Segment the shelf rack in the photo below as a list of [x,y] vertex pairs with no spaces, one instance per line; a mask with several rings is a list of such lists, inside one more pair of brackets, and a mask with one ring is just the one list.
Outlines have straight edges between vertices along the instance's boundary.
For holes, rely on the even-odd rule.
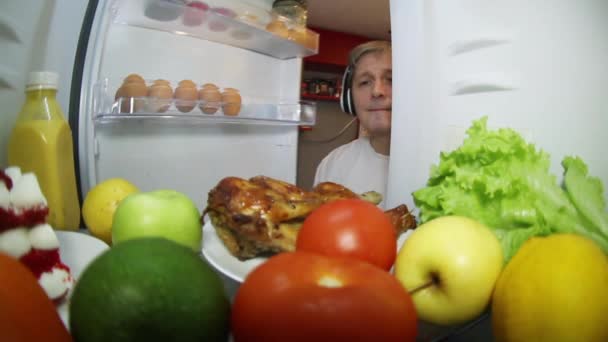
[[[123,24],[164,31],[181,35],[185,35],[216,42],[253,51],[281,59],[301,58],[318,54],[319,34],[304,27],[298,27],[285,17],[278,17],[270,12],[239,1],[216,1],[217,5],[207,1],[209,9],[205,11],[191,7],[174,0],[117,0],[113,3],[114,21]],[[161,6],[163,11],[177,13],[176,18],[160,20],[150,16],[149,10],[150,6]],[[270,32],[267,28],[271,23],[281,21],[285,25],[286,30]],[[193,16],[200,16],[203,22],[192,25],[189,19]]]
[[[278,125],[314,125],[316,121],[316,104],[311,101],[276,99],[268,98],[258,98],[251,96],[243,95],[240,110],[237,115],[225,115],[222,110],[225,103],[219,102],[205,102],[201,100],[187,101],[176,99],[161,99],[153,97],[115,97],[117,87],[107,79],[95,85],[94,98],[94,111],[93,120],[95,124],[104,124],[138,120],[161,120],[165,122],[175,122],[192,124],[215,123],[232,123]],[[206,115],[201,109],[203,105],[217,109],[215,113]],[[184,107],[192,109],[184,111]]]

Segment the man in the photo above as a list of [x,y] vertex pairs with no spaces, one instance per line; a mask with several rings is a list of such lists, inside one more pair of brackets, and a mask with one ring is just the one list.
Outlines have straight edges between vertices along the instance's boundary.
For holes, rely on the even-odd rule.
[[[361,193],[372,190],[380,193],[383,197],[380,207],[385,203],[390,144],[392,99],[392,52],[390,42],[384,41],[372,41],[360,45],[354,48],[349,55],[349,65],[343,86],[345,90],[342,95],[343,107],[346,111],[356,115],[362,128],[367,134],[347,144],[336,148],[325,157],[318,166],[315,176],[314,185],[324,181],[329,181],[341,184],[357,193]],[[352,81],[348,82],[348,72]]]

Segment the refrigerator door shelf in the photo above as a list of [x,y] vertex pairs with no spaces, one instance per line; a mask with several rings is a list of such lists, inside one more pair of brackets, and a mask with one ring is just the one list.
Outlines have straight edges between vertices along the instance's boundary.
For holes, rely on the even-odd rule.
[[[93,87],[94,98],[92,111],[94,124],[101,124],[136,120],[159,121],[167,123],[205,124],[214,123],[230,123],[276,125],[314,125],[316,121],[316,102],[282,99],[278,97],[260,97],[244,95],[240,95],[240,102],[234,102],[234,95],[228,95],[228,102],[197,100],[185,100],[172,97],[168,98],[163,98],[143,96],[128,96],[116,97],[116,88],[107,78]],[[146,93],[148,84],[153,84],[145,79],[146,84],[132,88],[126,91],[131,91],[135,88],[143,88],[132,92],[139,93]],[[235,88],[219,88],[218,92],[226,91],[238,92]],[[197,97],[197,87],[190,95]],[[167,96],[175,94],[170,87]]]
[[[149,122],[154,121],[159,121],[165,123],[205,124],[218,123],[228,123],[274,125],[315,125],[316,105],[314,102],[301,101],[294,103],[258,104],[254,103],[250,104],[242,104],[240,112],[235,116],[223,114],[221,108],[215,114],[206,114],[201,111],[198,106],[199,101],[195,101],[194,108],[189,112],[183,113],[173,109],[161,113],[157,112],[148,112],[144,110],[140,112],[123,113],[119,112],[120,104],[120,100],[113,105],[112,111],[100,112],[94,115],[93,120],[96,125],[130,121],[144,120]],[[154,100],[147,98],[132,98],[124,100],[128,100],[131,104],[141,102],[145,107],[148,102]]]
[[[200,99],[187,100],[175,98],[163,98],[143,96],[130,96],[116,97],[117,92],[113,82],[106,78],[94,86],[93,119],[96,124],[138,119],[153,120],[162,120],[166,122],[176,122],[193,124],[200,123],[231,123],[281,125],[314,125],[316,121],[316,103],[308,101],[279,99],[275,97],[260,97],[244,95],[240,95],[240,103],[231,101],[234,97],[230,95],[228,102],[198,100]],[[142,89],[134,91],[140,93],[148,91],[147,84],[153,83],[144,79],[146,83],[141,85]],[[233,88],[218,88],[218,94],[223,91],[239,92]],[[196,87],[190,95],[197,97],[198,89]],[[168,95],[178,94],[170,87]],[[178,82],[165,81],[171,84]]]
[[[270,11],[255,7],[239,0],[225,1],[204,1],[203,9],[193,8],[192,3],[185,5],[181,1],[158,0],[115,0],[112,7],[115,22],[138,27],[163,31],[179,35],[185,35],[245,49],[281,59],[301,58],[318,53],[319,34],[304,27],[298,27],[284,17],[273,17]],[[145,13],[150,6],[154,7],[157,12],[162,10],[178,14],[174,19],[162,20]]]

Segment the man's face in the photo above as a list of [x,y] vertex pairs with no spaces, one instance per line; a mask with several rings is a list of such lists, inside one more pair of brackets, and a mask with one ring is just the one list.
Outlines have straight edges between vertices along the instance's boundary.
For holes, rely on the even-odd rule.
[[366,129],[370,136],[386,136],[390,135],[391,123],[392,99],[392,58],[391,53],[377,52],[363,55],[357,62],[352,82],[352,92],[355,109],[360,122],[364,129]]

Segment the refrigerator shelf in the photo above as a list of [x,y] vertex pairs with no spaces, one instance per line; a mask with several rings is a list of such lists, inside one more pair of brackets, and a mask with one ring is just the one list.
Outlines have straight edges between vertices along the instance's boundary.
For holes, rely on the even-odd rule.
[[[120,106],[121,100],[115,102],[110,111],[106,111],[96,112],[93,118],[95,124],[104,124],[137,120],[156,121],[161,121],[167,123],[209,124],[214,123],[263,124],[266,125],[314,125],[316,116],[316,105],[314,102],[300,101],[296,103],[261,104],[242,104],[240,112],[236,115],[224,115],[220,106],[215,114],[205,114],[196,105],[190,112],[184,113],[177,110],[174,103],[166,112],[151,112],[144,109],[140,111],[126,112],[122,112]],[[142,101],[155,100],[148,98],[132,98],[130,102]]]
[[[167,98],[162,98],[150,96],[120,96],[116,81],[105,78],[93,87],[93,120],[95,124],[103,124],[112,122],[132,120],[141,120],[171,122],[186,122],[194,124],[201,123],[231,123],[277,125],[314,125],[316,121],[316,103],[311,101],[282,99],[273,97],[260,97],[243,95],[236,99],[232,97],[226,97],[229,101],[224,102],[220,101],[186,100],[173,97]],[[143,89],[144,94],[154,82],[150,80],[144,80]],[[216,88],[220,92],[225,92],[229,89],[238,92],[235,88]],[[168,95],[178,96],[178,92],[172,90]],[[177,82],[164,81],[170,84]]]
[[204,10],[191,7],[193,2],[186,6],[183,1],[171,0],[116,0],[113,5],[114,21],[123,24],[169,32],[174,34],[190,36],[249,50],[281,59],[302,58],[318,53],[319,34],[314,31],[294,25],[289,19],[275,15],[270,12],[237,0],[229,1],[203,1],[209,8]]

